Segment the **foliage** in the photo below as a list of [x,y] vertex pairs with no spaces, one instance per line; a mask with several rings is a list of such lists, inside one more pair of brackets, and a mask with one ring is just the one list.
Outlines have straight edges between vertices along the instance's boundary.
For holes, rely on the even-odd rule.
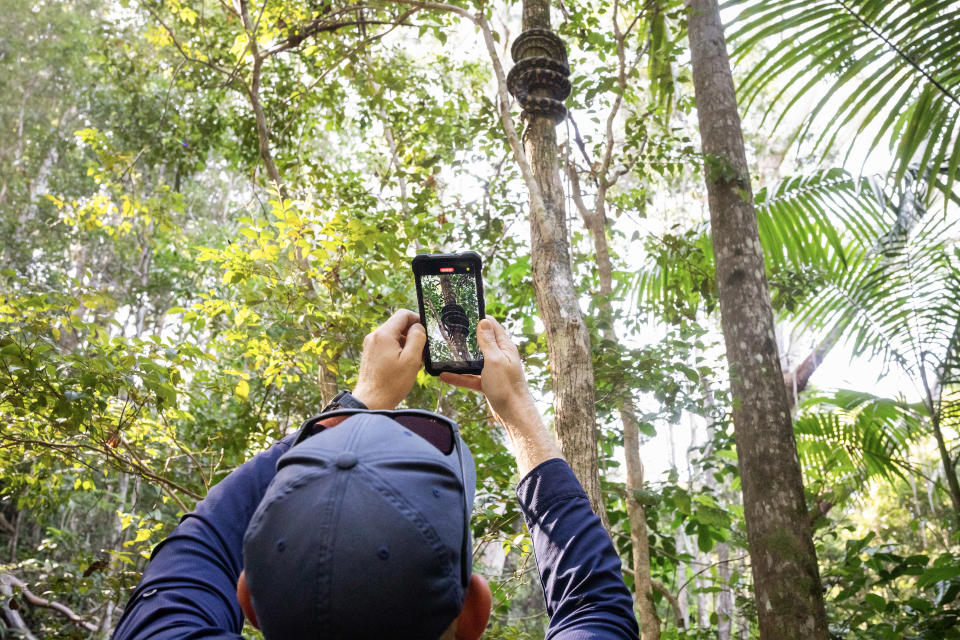
[[[884,140],[896,159],[889,177],[893,184],[900,183],[912,167],[920,167],[921,179],[933,185],[940,179],[939,192],[949,198],[960,166],[960,131],[956,127],[960,109],[957,93],[960,81],[952,71],[958,48],[958,26],[949,1],[901,0],[892,3],[863,0],[840,3],[825,1],[813,2],[728,2],[726,7],[739,9],[738,22],[730,38],[737,44],[733,55],[741,57],[777,36],[778,46],[771,46],[745,76],[740,87],[740,101],[749,106],[763,88],[776,86],[777,98],[766,107],[767,114],[778,109],[781,115],[776,124],[816,87],[824,88],[795,135],[813,137],[815,146],[828,150],[847,127],[854,132],[848,153],[853,151],[854,140],[868,139],[868,149],[877,149]],[[932,188],[923,202],[926,207],[934,193]]]
[[830,594],[829,602],[835,609],[831,632],[836,637],[870,640],[904,639],[919,640],[947,639],[960,637],[960,612],[957,607],[960,596],[960,574],[954,554],[944,553],[932,558],[925,554],[901,555],[893,545],[871,544],[877,536],[871,533],[861,538],[846,540],[836,563],[824,579]]
[[909,447],[922,435],[923,409],[867,393],[847,390],[837,390],[832,393],[805,398],[794,423],[800,457],[808,479],[807,490],[817,493],[829,492],[833,502],[841,501],[876,476],[890,481],[913,471],[909,462]]
[[[0,125],[0,528],[7,563],[0,568],[107,632],[155,546],[223,475],[316,412],[329,388],[354,384],[363,336],[397,308],[416,305],[409,260],[418,252],[475,249],[484,256],[485,312],[503,321],[518,343],[540,405],[549,421],[551,376],[531,285],[525,191],[496,115],[491,67],[472,28],[446,13],[400,3],[221,2],[12,0],[0,17]],[[603,484],[614,542],[625,561],[632,554],[618,412],[627,397],[636,402],[643,441],[682,438],[691,422],[708,431],[684,456],[689,469],[649,478],[639,498],[646,508],[653,577],[688,607],[687,627],[681,629],[663,592],[654,595],[666,638],[714,637],[720,592],[733,595],[735,626],[755,635],[735,451],[715,325],[716,289],[708,230],[690,212],[705,159],[694,152],[690,76],[684,68],[684,7],[678,2],[564,3],[558,6],[573,68],[570,120],[559,127],[564,165],[577,169],[587,201],[605,184],[605,232],[610,248],[612,294],[602,296],[594,246],[584,224],[569,220],[570,256],[593,344]],[[926,204],[953,176],[929,188],[925,172],[909,169],[882,183],[835,169],[785,180],[758,192],[759,220],[777,310],[815,332],[839,326],[861,352],[931,380],[932,406],[852,392],[819,393],[802,403],[796,429],[812,500],[831,499],[846,518],[870,486],[900,487],[918,478],[917,448],[927,445],[931,416],[955,429],[956,256],[951,225]],[[947,543],[921,543],[904,518],[858,547],[864,533],[840,530],[821,553],[838,631],[848,637],[947,633],[956,611],[948,508],[939,503],[941,477],[933,477],[927,527]],[[478,570],[490,578],[496,602],[489,638],[542,637],[545,620],[530,545],[512,492],[518,478],[506,443],[481,397],[447,387],[423,374],[407,402],[456,417],[475,457],[479,482],[473,525]],[[919,150],[933,167],[950,140],[932,130],[957,115],[948,102],[931,93],[927,112],[904,85],[910,109],[886,130],[916,133],[902,151]],[[82,637],[87,630],[14,594],[0,601],[18,605],[31,630],[42,637]],[[501,48],[520,26],[503,4],[457,3],[487,16]],[[931,5],[915,29],[946,28]]]

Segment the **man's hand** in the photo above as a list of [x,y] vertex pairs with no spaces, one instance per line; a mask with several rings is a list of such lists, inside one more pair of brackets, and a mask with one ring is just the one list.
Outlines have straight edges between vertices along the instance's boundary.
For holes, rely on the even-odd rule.
[[440,378],[447,383],[483,392],[488,399],[495,413],[508,425],[519,426],[533,419],[539,424],[540,418],[533,399],[525,380],[518,350],[502,326],[492,318],[484,318],[477,326],[477,343],[485,358],[481,376],[449,373],[441,373]]
[[406,309],[396,312],[382,325],[365,337],[358,380],[352,395],[371,409],[394,409],[410,392],[422,363],[422,355],[426,337],[425,329],[419,322],[419,315]]
[[486,318],[477,325],[477,342],[484,356],[484,364],[481,376],[458,374],[445,372],[440,375],[440,379],[450,384],[484,392],[494,412],[503,423],[510,439],[520,474],[524,476],[535,467],[546,460],[563,457],[555,441],[544,426],[524,377],[521,360],[517,349],[502,326],[492,318]]

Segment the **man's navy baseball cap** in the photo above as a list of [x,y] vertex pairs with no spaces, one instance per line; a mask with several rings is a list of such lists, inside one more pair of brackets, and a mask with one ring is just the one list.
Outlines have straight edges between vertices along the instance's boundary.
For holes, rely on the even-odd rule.
[[461,549],[470,554],[468,514],[472,511],[476,484],[473,458],[462,441],[447,455],[385,414],[360,413],[293,446],[278,462],[278,470],[248,526],[243,543],[243,562],[248,588],[260,628],[267,640],[331,639],[394,639],[431,640],[438,638],[461,612],[472,562],[462,559]]

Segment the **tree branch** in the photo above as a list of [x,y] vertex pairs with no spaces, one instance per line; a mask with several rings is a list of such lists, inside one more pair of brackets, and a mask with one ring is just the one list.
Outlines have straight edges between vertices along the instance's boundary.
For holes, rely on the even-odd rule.
[[[662,594],[668,601],[673,611],[678,628],[682,629],[686,627],[686,621],[683,615],[679,600],[663,583],[651,578],[650,580],[651,586]],[[623,565],[621,569],[622,572],[635,578],[635,571]]]
[[803,392],[807,386],[810,378],[821,363],[828,352],[835,346],[842,334],[841,328],[837,326],[828,334],[794,370],[784,374],[784,381],[788,394],[790,407],[797,405],[799,393]]
[[209,61],[193,57],[186,52],[181,44],[172,30],[155,11],[148,6],[145,6],[148,12],[161,26],[168,35],[176,48],[184,59],[194,63],[202,65],[228,77],[232,76],[231,72]]
[[540,219],[547,210],[544,198],[525,154],[510,113],[511,100],[507,88],[506,75],[499,57],[489,23],[483,13],[472,14],[467,10],[457,6],[433,2],[422,2],[418,0],[391,0],[394,2],[426,9],[453,13],[474,23],[481,31],[493,68],[497,84],[499,102],[498,111],[501,123],[530,196],[531,204],[534,214],[533,219]]
[[681,629],[685,628],[686,624],[678,598],[673,594],[669,590],[666,586],[657,580],[651,579],[651,585],[665,597],[670,604],[675,616],[677,627]]
[[266,122],[266,118],[259,95],[263,58],[259,50],[256,37],[256,29],[250,18],[247,0],[240,0],[241,14],[245,31],[249,41],[250,48],[254,61],[251,71],[251,80],[250,85],[245,87],[251,106],[254,112],[259,148],[259,154],[263,162],[270,181],[276,184],[282,196],[287,197],[285,188],[282,184],[278,170],[274,162],[270,148],[269,135]]
[[15,528],[13,524],[0,512],[0,531],[6,534],[11,535],[15,532]]
[[589,229],[593,213],[587,207],[583,199],[580,180],[576,166],[572,162],[567,164],[567,173],[570,180],[570,191],[576,207]]
[[11,574],[0,574],[0,584],[3,584],[19,588],[24,599],[28,603],[33,606],[50,609],[59,613],[72,622],[92,632],[96,632],[98,629],[97,625],[86,620],[77,614],[68,607],[60,603],[43,598],[32,593],[26,584]]
[[696,577],[708,571],[712,568],[719,565],[741,560],[748,558],[750,554],[745,554],[734,558],[730,558],[710,564],[701,570],[695,573],[679,587],[677,593],[681,593],[685,587],[691,583]]
[[[306,39],[319,33],[332,32],[346,27],[355,26],[378,25],[405,26],[413,26],[404,21],[420,9],[415,7],[403,13],[394,20],[386,21],[375,21],[362,19],[340,22],[325,23],[318,17],[309,23],[298,32],[290,36],[280,44],[261,53],[263,58],[268,58],[279,53],[298,47]],[[353,11],[358,11],[361,7],[356,7]]]
[[[126,458],[114,452],[109,448],[104,448],[88,444],[78,444],[60,443],[41,440],[15,437],[7,434],[0,434],[0,441],[6,444],[0,444],[0,448],[5,448],[17,445],[25,445],[46,447],[67,454],[77,461],[81,461],[77,452],[86,451],[97,453],[114,462],[118,470],[127,473],[131,473],[154,481],[167,491],[168,495],[186,512],[188,510],[183,502],[173,491],[179,492],[196,500],[200,500],[202,496],[173,481],[158,475],[141,463]],[[92,468],[88,463],[84,465]]]

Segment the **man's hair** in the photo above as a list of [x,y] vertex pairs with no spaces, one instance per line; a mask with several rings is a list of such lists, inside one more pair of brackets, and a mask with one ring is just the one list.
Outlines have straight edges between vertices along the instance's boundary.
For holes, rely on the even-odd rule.
[[461,610],[465,595],[470,562],[461,563],[461,549],[470,550],[469,527],[463,522],[472,508],[475,486],[474,465],[469,451],[460,441],[465,479],[461,475],[457,449],[447,455],[385,415],[359,414],[294,446],[278,463],[278,471],[256,511],[244,536],[243,557],[247,583],[258,622],[267,640],[297,640],[301,638],[408,639],[442,638]]

